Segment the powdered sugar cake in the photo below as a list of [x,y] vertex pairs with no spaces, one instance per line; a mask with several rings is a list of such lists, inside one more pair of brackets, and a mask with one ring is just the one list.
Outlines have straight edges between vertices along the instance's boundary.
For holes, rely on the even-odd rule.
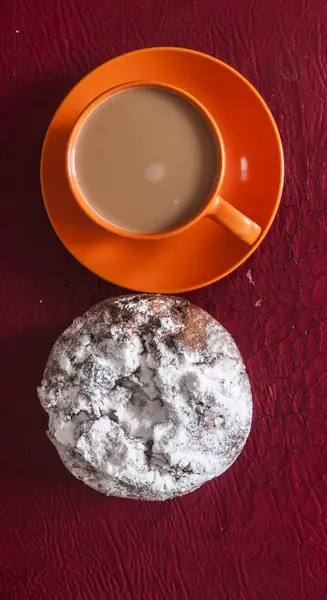
[[252,414],[252,396],[249,382],[241,356],[232,337],[220,324],[204,311],[181,298],[155,295],[135,295],[107,300],[91,308],[84,316],[77,318],[55,343],[47,363],[42,383],[38,391],[41,402],[49,416],[49,435],[66,467],[78,478],[90,486],[109,495],[151,500],[163,500],[187,493],[224,472],[235,460],[242,450],[250,430]]

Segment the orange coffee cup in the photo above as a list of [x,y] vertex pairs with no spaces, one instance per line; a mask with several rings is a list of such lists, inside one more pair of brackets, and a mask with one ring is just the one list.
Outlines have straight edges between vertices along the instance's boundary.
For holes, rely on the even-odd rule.
[[[257,240],[261,232],[261,227],[221,197],[220,191],[225,172],[225,155],[223,138],[216,122],[208,110],[192,95],[176,86],[147,81],[136,81],[120,85],[112,88],[99,95],[83,110],[76,121],[69,138],[66,154],[66,172],[70,188],[74,198],[86,215],[95,223],[114,234],[138,240],[161,239],[180,233],[203,218],[210,218],[220,225],[232,232],[238,238],[251,245]],[[179,95],[190,102],[199,110],[210,125],[220,156],[220,164],[217,168],[217,177],[213,188],[207,200],[194,216],[177,227],[159,232],[149,233],[130,231],[119,227],[108,221],[99,215],[86,200],[81,191],[77,180],[75,164],[75,152],[78,135],[91,112],[102,102],[115,94],[136,87],[153,87],[167,90]]]

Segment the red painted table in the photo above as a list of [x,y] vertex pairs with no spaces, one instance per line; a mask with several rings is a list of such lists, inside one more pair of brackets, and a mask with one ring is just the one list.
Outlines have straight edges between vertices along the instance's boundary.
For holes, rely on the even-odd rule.
[[[0,287],[0,368],[0,598],[6,600],[161,600],[302,600],[327,600],[326,506],[327,502],[326,424],[327,412],[327,211],[326,207],[327,159],[326,111],[327,99],[327,6],[324,0],[225,0],[110,0],[1,1],[0,8],[0,180],[1,184]],[[281,209],[270,233],[256,254],[233,275],[211,287],[187,296],[219,319],[235,337],[248,366],[254,393],[254,424],[244,454],[226,474],[191,495],[175,501],[151,504],[105,497],[85,487],[68,474],[45,436],[46,420],[35,393],[52,341],[73,318],[99,299],[122,292],[85,271],[66,252],[51,229],[44,212],[39,185],[39,163],[42,141],[52,114],[70,87],[94,66],[125,51],[153,45],[182,45],[210,53],[237,68],[259,89],[274,113],[282,135],[286,162],[286,182]]]

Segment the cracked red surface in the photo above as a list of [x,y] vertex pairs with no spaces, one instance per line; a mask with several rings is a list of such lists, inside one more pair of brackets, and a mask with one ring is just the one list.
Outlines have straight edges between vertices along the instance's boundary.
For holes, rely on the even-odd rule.
[[[6,600],[134,599],[285,600],[325,600],[327,596],[326,504],[327,500],[326,425],[327,413],[327,234],[326,183],[327,152],[326,113],[327,4],[322,0],[254,1],[180,0],[170,2],[61,0],[13,2],[3,0],[0,6],[0,161],[1,201],[0,304],[1,424],[0,447],[0,597]],[[35,390],[54,339],[71,320],[101,298],[122,293],[81,268],[60,245],[45,216],[39,188],[39,159],[43,138],[52,113],[71,86],[85,73],[107,59],[125,51],[152,45],[182,45],[210,53],[234,66],[260,90],[276,118],[284,142],[286,177],[282,204],[273,227],[255,255],[235,273],[213,286],[187,296],[214,315],[234,336],[246,361],[254,393],[254,425],[244,453],[227,473],[189,496],[171,502],[150,504],[104,497],[86,488],[67,473],[45,436],[46,418],[40,409]]]

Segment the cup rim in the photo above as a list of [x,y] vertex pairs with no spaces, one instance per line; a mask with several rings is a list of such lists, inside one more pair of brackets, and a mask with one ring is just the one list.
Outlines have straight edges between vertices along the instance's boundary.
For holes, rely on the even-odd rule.
[[[225,171],[225,154],[223,140],[219,127],[208,109],[190,93],[174,85],[151,81],[131,81],[110,88],[93,99],[82,111],[75,122],[69,137],[66,149],[65,164],[66,175],[72,196],[87,217],[99,226],[112,233],[127,238],[141,240],[153,240],[166,238],[182,232],[205,217],[213,213]],[[200,112],[208,122],[217,145],[220,161],[217,165],[217,176],[208,198],[194,215],[179,226],[157,232],[141,232],[128,230],[111,223],[99,215],[86,200],[78,184],[75,167],[74,155],[78,136],[87,118],[95,108],[108,98],[116,94],[137,87],[149,87],[167,90],[180,96],[193,104]]]

